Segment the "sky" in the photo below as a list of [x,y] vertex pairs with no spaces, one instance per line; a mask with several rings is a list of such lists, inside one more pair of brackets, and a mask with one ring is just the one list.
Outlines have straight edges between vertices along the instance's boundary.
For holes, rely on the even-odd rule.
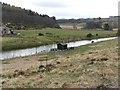
[[31,9],[32,10],[39,13],[40,14],[46,14],[50,16],[50,17],[55,16],[57,20],[58,19],[68,19],[75,18],[73,19],[84,18],[97,18],[99,17],[106,18],[110,16],[118,16],[118,4],[119,0],[1,0],[1,2],[4,2],[8,4],[13,5],[27,9]]

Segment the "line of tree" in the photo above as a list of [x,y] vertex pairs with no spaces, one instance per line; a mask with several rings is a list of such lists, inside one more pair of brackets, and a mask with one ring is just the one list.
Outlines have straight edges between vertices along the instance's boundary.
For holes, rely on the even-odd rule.
[[100,22],[86,22],[85,28],[87,29],[91,29],[102,28],[102,23]]
[[111,30],[115,27],[118,27],[116,26],[115,25],[110,23],[111,22],[104,22],[106,23],[102,22],[98,21],[100,22],[95,22],[91,21],[93,22],[86,22],[85,29],[98,29]]
[[57,20],[55,18],[55,16],[50,17],[49,15],[45,14],[40,14],[36,12],[29,9],[28,10],[24,8],[13,6],[15,5],[11,5],[3,2],[2,5],[6,5],[12,7],[14,7],[20,9],[25,10],[28,15],[34,16],[38,16],[38,15],[42,17],[49,17],[55,19],[53,20]]

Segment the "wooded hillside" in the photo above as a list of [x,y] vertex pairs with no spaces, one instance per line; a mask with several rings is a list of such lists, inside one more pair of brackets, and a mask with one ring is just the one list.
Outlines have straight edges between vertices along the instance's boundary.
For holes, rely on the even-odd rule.
[[25,28],[41,28],[48,27],[55,28],[59,28],[59,25],[57,24],[54,16],[52,17],[47,16],[49,15],[44,15],[38,14],[38,13],[31,10],[22,9],[21,7],[17,7],[13,6],[3,3],[2,6],[2,20],[3,24],[11,24],[11,26],[18,29]]

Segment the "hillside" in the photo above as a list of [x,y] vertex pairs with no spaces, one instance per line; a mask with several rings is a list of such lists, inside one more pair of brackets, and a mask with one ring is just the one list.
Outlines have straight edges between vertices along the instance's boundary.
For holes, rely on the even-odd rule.
[[27,28],[37,28],[52,27],[50,28],[57,27],[55,28],[59,27],[57,23],[56,22],[55,17],[50,17],[47,15],[43,15],[39,14],[36,12],[29,10],[23,9],[20,7],[11,6],[6,4],[2,4],[2,20],[3,24],[8,24],[9,22],[12,26],[12,27],[20,29],[21,27],[24,28],[22,27]]
[[[118,88],[118,53],[117,55],[118,48],[117,43],[118,45],[118,41],[117,39],[115,40],[111,40],[103,42],[95,43],[83,46],[78,47],[73,50],[54,52],[48,52],[40,54],[40,53],[35,55],[22,57],[5,60],[2,63],[3,72],[2,77],[2,82],[3,88],[93,88],[96,90],[109,90],[109,88]],[[42,60],[47,57],[48,61],[42,61]]]

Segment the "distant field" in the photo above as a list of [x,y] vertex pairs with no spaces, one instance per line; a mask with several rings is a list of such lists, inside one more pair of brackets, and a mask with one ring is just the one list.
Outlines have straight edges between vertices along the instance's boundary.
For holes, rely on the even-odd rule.
[[76,25],[77,29],[82,29],[85,25],[85,23],[59,23],[60,27],[64,29],[74,29],[74,25],[75,27]]
[[59,23],[59,25],[65,25],[69,26],[70,25],[75,25],[73,24],[80,26],[84,26],[86,24],[84,23]]
[[[3,48],[2,46],[3,51],[8,50],[16,49],[27,48],[43,45],[59,42],[60,41],[67,42],[79,40],[89,39],[91,39],[86,37],[86,36],[89,32],[90,33],[94,34],[94,36],[93,38],[100,38],[107,37],[116,36],[117,31],[111,31],[95,30],[80,30],[64,29],[59,29],[45,28],[47,29],[35,30],[16,30],[15,33],[20,33],[23,35],[19,36],[4,36],[2,39]],[[39,36],[36,34],[41,33],[45,35],[43,36]],[[99,36],[95,36],[95,34],[99,34],[97,35]],[[46,34],[49,33],[51,34]]]

